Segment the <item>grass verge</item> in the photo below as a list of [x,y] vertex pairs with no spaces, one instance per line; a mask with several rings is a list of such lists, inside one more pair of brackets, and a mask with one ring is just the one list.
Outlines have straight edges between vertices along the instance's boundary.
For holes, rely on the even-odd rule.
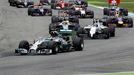
[[[123,3],[120,4],[119,7],[127,8],[129,12],[134,12],[134,7],[133,9],[134,4],[134,0],[122,0]],[[108,4],[107,0],[88,0],[89,3],[94,5],[106,7],[108,6]],[[131,3],[125,3],[125,1],[129,2]]]

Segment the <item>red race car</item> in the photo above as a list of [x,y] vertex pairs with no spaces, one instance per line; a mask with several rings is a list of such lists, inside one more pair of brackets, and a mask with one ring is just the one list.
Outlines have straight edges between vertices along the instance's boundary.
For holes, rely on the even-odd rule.
[[51,6],[52,9],[66,9],[67,8],[72,4],[64,2],[64,0],[58,0],[60,1],[56,1],[56,3],[52,3]]

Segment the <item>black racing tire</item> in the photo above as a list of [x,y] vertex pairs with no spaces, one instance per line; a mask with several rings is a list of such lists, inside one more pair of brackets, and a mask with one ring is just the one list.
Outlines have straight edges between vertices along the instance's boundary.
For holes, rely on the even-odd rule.
[[110,38],[110,34],[108,29],[106,28],[107,29],[103,29],[103,33],[105,34],[104,39],[109,39]]
[[8,4],[11,6],[13,6],[13,4],[11,3]]
[[111,31],[113,32],[110,32],[110,36],[113,37],[115,37],[115,31]]
[[73,46],[76,52],[77,51],[82,51],[84,47],[84,42],[83,38],[77,37],[76,36],[73,40]]
[[57,44],[55,44],[57,43],[53,41],[49,41],[48,44],[48,48],[51,49],[52,49],[52,54],[57,54],[57,53],[59,49]]
[[81,34],[85,34],[85,32],[84,28],[80,28],[82,27],[78,28],[77,32],[77,36],[80,37],[81,37]]
[[54,23],[58,22],[59,19],[55,16],[52,16],[51,19],[51,23]]
[[88,7],[88,3],[86,1],[85,3],[85,7]]
[[130,23],[129,27],[132,28],[133,26],[133,22],[132,18],[127,19],[129,20],[129,25]]
[[54,24],[52,23],[50,24],[49,25],[49,34],[51,31],[55,31]]
[[51,5],[51,9],[55,9],[56,7],[55,8],[55,3],[52,3]]
[[31,9],[28,9],[28,16],[32,15],[31,14]]
[[95,12],[91,11],[91,15],[90,18],[94,18],[94,13]]
[[110,23],[111,25],[111,18],[108,18],[104,24],[104,26],[108,26],[108,28]]
[[[21,41],[20,42],[18,48],[27,49],[25,50],[29,51],[30,46],[28,41],[27,40],[23,40]],[[27,55],[27,53],[19,53],[22,55]]]
[[75,23],[78,23],[79,25],[79,18],[76,17],[75,19]]
[[49,16],[52,16],[52,10],[50,8],[49,12]]
[[24,40],[20,41],[18,48],[23,48],[27,50],[29,50],[29,48],[30,46],[28,41],[27,40]]
[[110,28],[110,37],[115,37],[115,26],[108,27]]
[[107,10],[108,12],[107,8],[104,8],[103,11],[103,15],[107,15]]
[[57,1],[55,0],[51,0],[51,3],[55,3]]
[[123,12],[125,16],[128,16],[128,10],[127,9],[123,9]]

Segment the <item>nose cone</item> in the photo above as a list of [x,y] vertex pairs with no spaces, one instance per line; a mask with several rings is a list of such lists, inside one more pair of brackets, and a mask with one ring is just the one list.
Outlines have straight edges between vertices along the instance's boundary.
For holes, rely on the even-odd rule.
[[94,34],[90,34],[91,36],[92,38]]

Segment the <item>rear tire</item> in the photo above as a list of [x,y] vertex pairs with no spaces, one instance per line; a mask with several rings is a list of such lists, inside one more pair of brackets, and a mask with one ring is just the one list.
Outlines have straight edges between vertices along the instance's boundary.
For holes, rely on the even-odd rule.
[[53,2],[51,5],[51,9],[55,9],[55,4]]
[[132,18],[129,18],[129,23],[130,25],[128,26],[132,28],[133,26],[133,22]]
[[90,18],[94,18],[94,13],[95,12],[91,11],[91,15]]
[[104,8],[103,10],[103,14],[106,15],[107,15],[107,8]]
[[109,30],[108,29],[104,29],[104,35],[105,33],[104,39],[109,39],[110,37]]
[[81,37],[81,34],[85,34],[85,32],[84,28],[80,28],[82,27],[78,28],[77,35],[79,37]]

